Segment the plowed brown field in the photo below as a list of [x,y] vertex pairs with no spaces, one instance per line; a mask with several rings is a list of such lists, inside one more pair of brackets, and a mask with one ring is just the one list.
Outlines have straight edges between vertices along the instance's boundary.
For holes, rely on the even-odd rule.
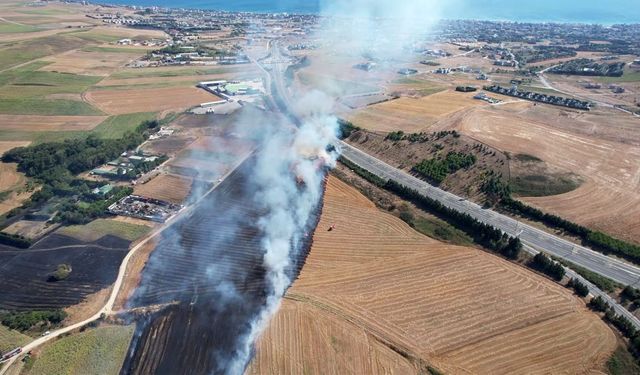
[[145,89],[119,90],[104,90],[92,91],[85,94],[85,99],[103,111],[110,114],[123,114],[137,112],[150,112],[170,110],[175,111],[183,110],[201,103],[219,100],[214,95],[210,94],[203,90],[192,87],[174,88]]
[[[564,116],[553,120],[537,121],[530,112],[519,113],[506,111],[501,107],[475,108],[459,118],[449,126],[499,149],[513,153],[530,154],[542,159],[552,168],[560,172],[571,172],[580,176],[585,182],[577,189],[564,194],[546,197],[521,198],[526,202],[549,212],[570,220],[629,240],[640,241],[640,155],[640,127],[630,128],[626,121],[618,121],[617,117],[601,118],[598,127],[592,125],[598,115],[586,114],[576,118]],[[627,136],[627,140],[612,140],[610,132],[616,129]],[[582,131],[573,130],[582,124]],[[608,132],[599,129],[609,127]],[[590,129],[594,134],[586,133]]]
[[615,335],[597,316],[589,312],[571,292],[534,273],[489,254],[474,249],[447,245],[420,235],[397,218],[380,211],[354,189],[332,177],[328,181],[322,216],[314,237],[314,244],[301,275],[288,292],[284,304],[259,342],[256,356],[249,369],[250,374],[295,374],[302,373],[335,374],[391,373],[401,374],[418,373],[430,364],[449,374],[511,374],[582,373],[599,370],[616,345]]
[[472,99],[474,93],[461,93],[453,91],[445,91],[419,98],[410,98],[406,97],[370,106],[356,111],[346,117],[355,124],[368,130],[387,132],[401,130],[407,132],[415,132],[424,131],[437,121],[463,109],[486,104],[481,101]]

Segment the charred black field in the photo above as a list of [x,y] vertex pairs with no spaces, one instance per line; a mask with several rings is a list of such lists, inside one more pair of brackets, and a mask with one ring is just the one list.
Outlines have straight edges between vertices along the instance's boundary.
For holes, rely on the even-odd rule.
[[[115,236],[107,235],[94,242],[84,242],[74,238],[53,233],[44,238],[29,249],[19,249],[0,245],[0,309],[21,311],[32,310],[63,308],[80,303],[89,295],[111,286],[116,279],[119,267],[128,250],[130,242]],[[62,263],[70,265],[73,270],[67,279],[52,282],[48,276],[55,270],[57,265]]]
[[[264,306],[269,289],[263,262],[262,237],[257,221],[262,214],[255,203],[254,192],[248,185],[254,166],[254,160],[249,159],[197,205],[191,214],[174,225],[174,229],[163,234],[143,271],[140,285],[128,303],[129,308],[169,304],[157,312],[136,318],[138,327],[120,374],[227,374],[230,360],[238,349],[241,339],[250,329],[250,324]],[[310,247],[311,234],[319,218],[319,211],[309,218],[307,241],[301,244],[289,270],[292,281],[297,276]]]

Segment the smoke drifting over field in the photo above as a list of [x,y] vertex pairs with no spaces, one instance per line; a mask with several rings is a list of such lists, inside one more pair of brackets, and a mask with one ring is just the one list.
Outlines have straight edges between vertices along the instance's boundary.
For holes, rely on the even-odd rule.
[[[263,236],[261,242],[264,252],[264,264],[268,286],[266,304],[254,321],[229,369],[230,374],[241,374],[249,361],[253,345],[279,307],[283,295],[292,282],[291,263],[302,249],[302,245],[309,237],[315,223],[310,222],[313,212],[318,209],[322,194],[323,181],[326,168],[334,166],[338,154],[334,151],[330,152],[326,150],[336,141],[337,121],[324,110],[328,107],[321,105],[327,100],[318,93],[313,93],[314,105],[307,107],[312,114],[297,131],[287,127],[273,129],[264,139],[264,143],[258,153],[253,182],[256,186],[256,202],[266,213],[257,221]],[[311,103],[311,97],[301,101]]]
[[[191,373],[242,374],[251,358],[254,344],[280,305],[281,299],[295,276],[310,244],[323,192],[323,182],[327,169],[335,165],[338,154],[334,147],[338,130],[337,119],[331,115],[332,99],[318,91],[293,100],[294,111],[302,120],[297,128],[285,118],[247,107],[228,132],[251,139],[257,146],[255,154],[233,175],[196,207],[193,214],[176,225],[171,233],[166,233],[147,263],[140,286],[128,305],[139,306],[179,302],[147,320],[132,343],[130,358],[123,369],[123,374],[152,372],[169,373]],[[418,36],[425,33],[436,16],[434,1],[420,0],[398,3],[376,0],[336,1],[323,2],[323,15],[336,18],[327,21],[318,37],[322,42],[344,47],[352,53],[363,53],[387,59],[402,58]]]
[[[353,0],[349,1],[335,0],[325,0],[321,6],[321,14],[327,18],[318,37],[340,52],[364,53],[375,59],[386,60],[401,59],[405,57],[407,49],[411,47],[429,32],[440,16],[445,4],[442,0],[402,0],[398,1],[378,0]],[[451,0],[446,3],[447,9],[452,9],[457,0]]]

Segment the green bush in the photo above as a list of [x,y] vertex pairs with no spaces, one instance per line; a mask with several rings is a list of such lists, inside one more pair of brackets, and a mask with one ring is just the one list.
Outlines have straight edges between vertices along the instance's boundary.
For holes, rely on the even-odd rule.
[[25,312],[12,312],[6,311],[0,312],[0,322],[5,326],[12,329],[24,332],[34,327],[39,324],[54,325],[58,325],[67,317],[67,313],[60,309],[56,310],[31,311]]
[[589,293],[588,287],[584,284],[577,280],[573,278],[569,281],[569,282],[567,286],[573,288],[578,296],[582,297],[586,297]]
[[476,162],[476,157],[472,154],[453,152],[449,152],[444,159],[436,158],[426,159],[413,167],[413,171],[417,173],[421,176],[429,180],[438,184],[442,182],[449,174],[454,173],[459,170],[468,168]]
[[565,274],[565,271],[561,264],[554,261],[548,257],[544,254],[540,252],[541,253],[536,254],[530,263],[531,267],[549,276],[557,281],[561,281]]
[[68,278],[72,271],[72,267],[70,265],[66,264],[59,264],[56,269],[53,273],[49,275],[48,280],[53,282],[58,281],[64,280],[64,279]]

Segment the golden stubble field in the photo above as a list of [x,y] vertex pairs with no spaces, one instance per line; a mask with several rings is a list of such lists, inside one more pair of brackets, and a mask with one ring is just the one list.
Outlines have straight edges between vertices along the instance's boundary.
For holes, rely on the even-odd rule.
[[459,111],[470,108],[487,104],[472,98],[475,93],[461,93],[449,90],[418,98],[411,98],[405,97],[363,108],[349,114],[345,117],[355,124],[368,130],[389,132],[401,130],[405,132],[414,132],[427,131],[430,126],[443,119]]
[[[281,308],[258,343],[256,355],[247,372],[251,374],[349,374],[382,373],[408,374],[423,372],[428,364],[449,374],[517,374],[584,373],[600,370],[616,345],[615,334],[568,290],[527,270],[479,250],[443,244],[419,234],[395,217],[380,211],[357,191],[331,176],[328,182],[322,216],[314,237],[314,244],[301,275],[288,292]],[[336,226],[332,231],[326,230],[331,224]]]
[[545,161],[552,169],[562,172],[571,172],[581,177],[584,183],[577,189],[561,195],[520,199],[545,211],[628,240],[640,241],[640,142],[640,127],[636,118],[620,113],[609,112],[579,113],[541,106],[518,105],[518,110],[510,110],[507,106],[477,108],[446,123],[442,123],[438,128],[454,128],[489,145],[514,154],[520,153],[533,155]]

